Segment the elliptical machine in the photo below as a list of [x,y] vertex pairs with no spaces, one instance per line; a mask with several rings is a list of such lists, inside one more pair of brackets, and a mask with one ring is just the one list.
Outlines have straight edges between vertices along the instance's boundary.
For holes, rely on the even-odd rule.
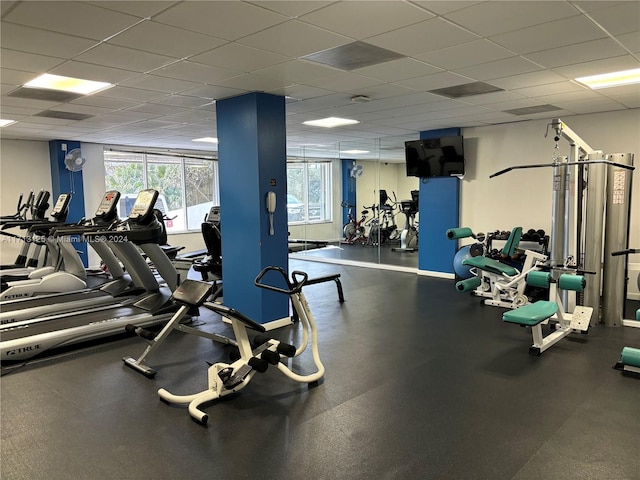
[[419,198],[419,190],[411,191],[412,200],[401,200],[401,210],[405,216],[405,224],[400,236],[400,247],[392,248],[392,251],[403,252],[413,252],[418,250],[418,231],[415,222],[415,217],[418,212]]

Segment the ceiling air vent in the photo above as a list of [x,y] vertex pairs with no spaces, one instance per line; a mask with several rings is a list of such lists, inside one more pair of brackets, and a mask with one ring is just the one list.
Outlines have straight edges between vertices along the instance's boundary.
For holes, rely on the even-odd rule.
[[431,93],[447,97],[452,99],[495,92],[502,91],[504,90],[500,88],[483,82],[474,82],[470,83],[464,84],[432,90],[428,91]]
[[548,104],[541,105],[507,110],[503,112],[515,115],[528,115],[532,114],[543,113],[552,111],[561,110],[561,108]]
[[306,60],[327,65],[347,71],[383,63],[405,57],[404,55],[363,42],[355,42],[300,57]]
[[60,103],[65,103],[83,96],[85,95],[76,93],[46,89],[21,87],[6,96],[29,99],[48,101]]
[[50,118],[62,119],[69,120],[83,120],[94,117],[92,115],[70,112],[51,110],[47,110],[34,115],[34,116]]

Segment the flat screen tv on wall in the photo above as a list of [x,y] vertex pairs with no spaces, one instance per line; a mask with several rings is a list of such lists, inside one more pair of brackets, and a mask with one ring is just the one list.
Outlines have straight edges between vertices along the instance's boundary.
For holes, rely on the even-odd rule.
[[407,176],[413,176],[425,178],[436,177],[464,176],[465,171],[465,162],[462,136],[451,136],[431,139],[409,141],[405,142],[405,151]]

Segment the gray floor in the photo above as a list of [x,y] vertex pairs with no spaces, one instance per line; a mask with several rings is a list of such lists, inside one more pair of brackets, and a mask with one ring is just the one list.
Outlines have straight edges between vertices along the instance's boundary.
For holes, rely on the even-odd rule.
[[[640,346],[640,329],[598,327],[588,334],[565,339],[539,357],[529,356],[530,331],[501,322],[501,309],[480,306],[477,299],[453,291],[453,281],[423,277],[411,274],[292,260],[290,268],[304,270],[312,276],[340,272],[347,302],[339,305],[334,283],[307,287],[305,291],[319,325],[321,355],[326,368],[325,380],[313,388],[291,382],[274,369],[257,376],[245,390],[207,407],[211,424],[205,428],[192,421],[184,408],[169,406],[158,399],[156,391],[161,386],[175,393],[191,393],[205,389],[207,363],[225,358],[227,348],[197,337],[173,333],[162,352],[148,362],[160,371],[154,381],[122,366],[121,356],[140,354],[144,345],[139,338],[126,338],[97,345],[3,373],[1,381],[1,455],[3,480],[36,479],[358,479],[640,479],[640,380],[611,369],[624,345]],[[296,325],[273,333],[279,338],[296,340],[300,331]],[[229,333],[228,328],[209,317],[209,329]],[[311,367],[308,358],[293,363],[305,372]]]

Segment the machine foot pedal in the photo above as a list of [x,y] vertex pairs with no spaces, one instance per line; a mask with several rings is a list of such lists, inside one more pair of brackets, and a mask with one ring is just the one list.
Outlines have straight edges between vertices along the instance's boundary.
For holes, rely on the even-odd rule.
[[585,306],[576,306],[572,314],[570,326],[571,329],[582,331],[587,331],[589,327],[591,318],[593,313],[593,308]]
[[227,368],[219,372],[220,377],[223,381],[223,384],[226,389],[230,390],[242,383],[249,373],[253,370],[252,367],[247,364],[243,365],[234,372],[232,368]]

